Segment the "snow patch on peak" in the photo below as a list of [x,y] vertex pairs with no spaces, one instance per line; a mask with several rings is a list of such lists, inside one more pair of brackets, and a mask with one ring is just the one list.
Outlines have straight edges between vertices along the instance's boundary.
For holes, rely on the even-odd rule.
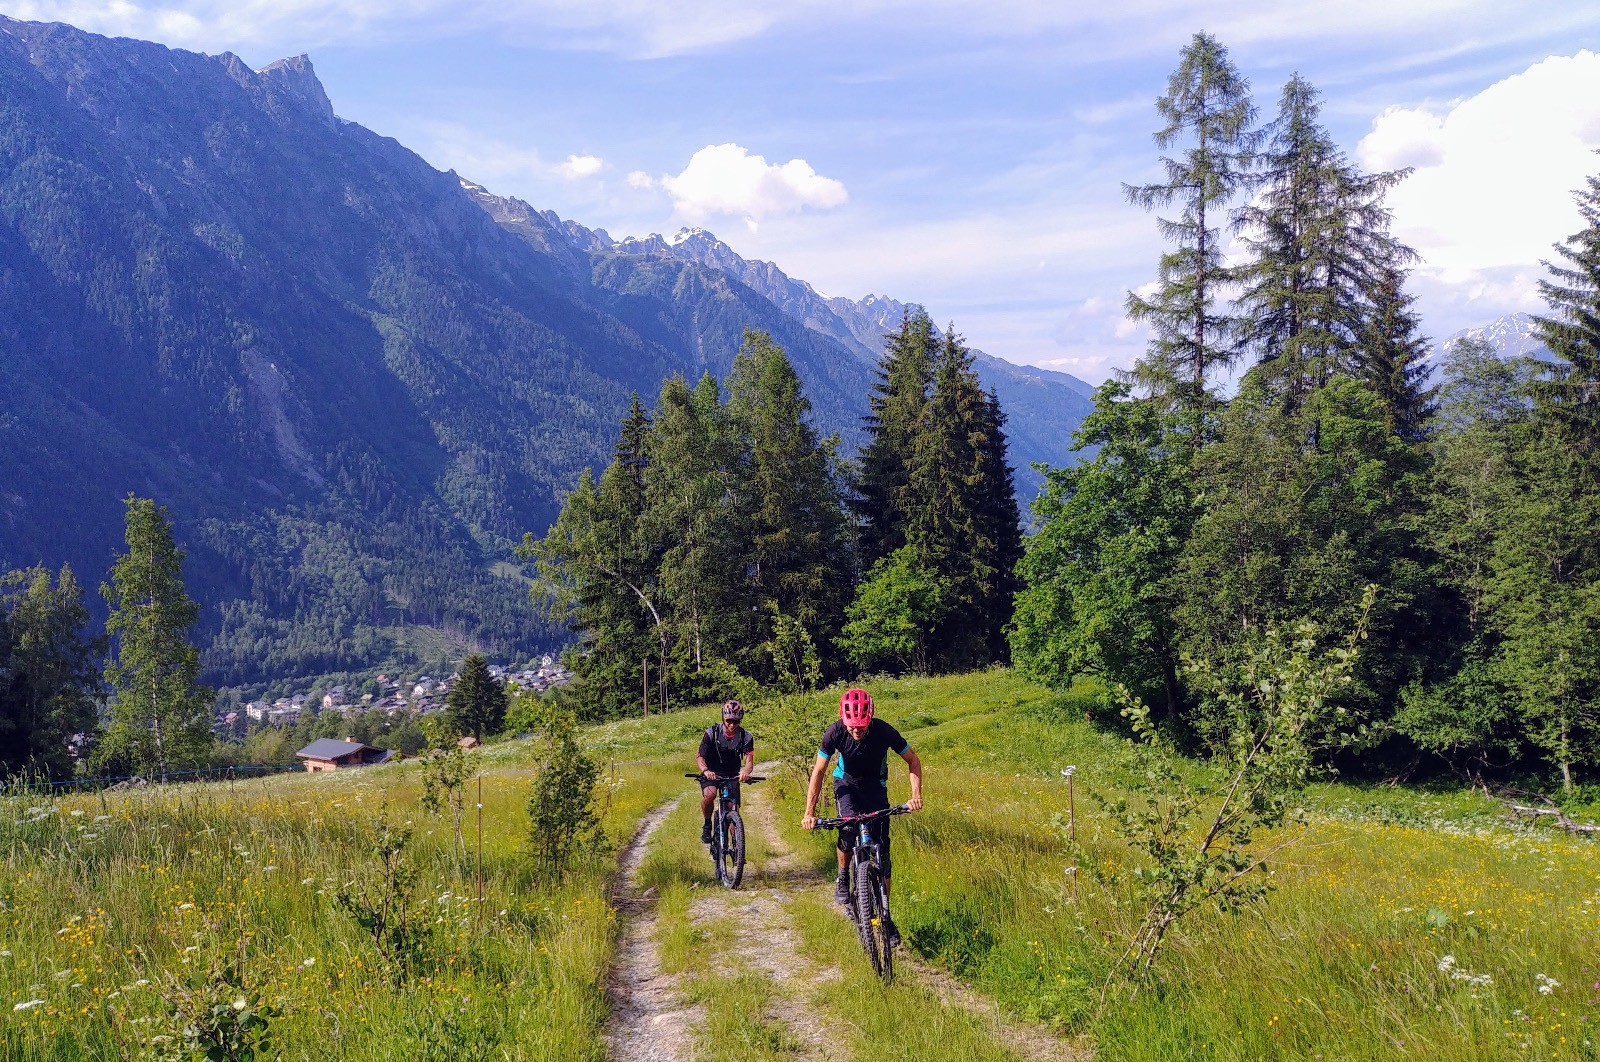
[[672,236],[666,239],[666,243],[670,246],[676,246],[694,238],[702,238],[714,244],[722,242],[703,228],[696,227],[692,228],[684,227]]
[[458,175],[458,181],[463,189],[470,192],[484,192],[485,188]]

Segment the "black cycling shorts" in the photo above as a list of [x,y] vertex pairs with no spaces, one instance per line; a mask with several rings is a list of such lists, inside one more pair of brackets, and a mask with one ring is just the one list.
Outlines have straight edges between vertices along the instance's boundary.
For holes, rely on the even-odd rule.
[[736,781],[725,783],[707,783],[703,777],[700,779],[703,796],[708,789],[715,793],[725,784],[728,790],[729,799],[736,805],[740,805],[741,801],[740,788],[740,782]]
[[[848,789],[835,788],[835,796],[839,817],[847,817],[888,809],[887,791],[883,790],[878,794],[863,795]],[[871,838],[880,846],[880,869],[885,878],[890,877],[892,864],[889,826],[890,816],[884,816],[866,824]],[[848,853],[854,846],[859,826],[849,825],[838,830],[838,850]]]

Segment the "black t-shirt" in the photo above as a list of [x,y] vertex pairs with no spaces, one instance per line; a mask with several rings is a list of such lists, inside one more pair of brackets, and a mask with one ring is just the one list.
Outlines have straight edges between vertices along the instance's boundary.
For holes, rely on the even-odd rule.
[[909,748],[908,743],[893,725],[874,717],[860,742],[852,738],[842,721],[835,721],[825,733],[818,751],[825,758],[836,754],[840,757],[833,773],[836,791],[850,791],[865,796],[886,793],[888,771],[887,756],[890,751],[903,755]]
[[705,730],[697,754],[718,776],[729,777],[737,776],[740,772],[744,756],[754,750],[753,736],[741,726],[736,728],[733,739],[726,737],[723,726],[719,724]]

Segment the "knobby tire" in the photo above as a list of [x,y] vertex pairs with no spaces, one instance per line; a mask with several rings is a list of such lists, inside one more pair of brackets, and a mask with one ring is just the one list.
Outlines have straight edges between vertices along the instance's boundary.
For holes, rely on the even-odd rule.
[[742,822],[742,818],[737,809],[731,809],[724,821],[727,837],[723,852],[723,860],[726,864],[722,879],[725,886],[731,889],[737,889],[741,883],[744,870],[746,853],[745,834]]
[[880,977],[887,977],[879,946],[879,934],[882,928],[882,914],[878,907],[878,890],[875,873],[868,864],[863,861],[855,864],[853,877],[856,921],[861,943],[873,971]]
[[722,844],[724,833],[724,825],[723,818],[720,808],[714,812],[712,837],[709,847],[709,853],[713,862],[714,875],[718,883],[726,885],[725,871],[723,863]]

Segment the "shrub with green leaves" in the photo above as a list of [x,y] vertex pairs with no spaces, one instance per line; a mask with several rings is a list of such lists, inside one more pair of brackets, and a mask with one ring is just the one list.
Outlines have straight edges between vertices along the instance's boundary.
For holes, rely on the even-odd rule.
[[1120,962],[1122,971],[1136,981],[1150,976],[1167,933],[1184,916],[1206,905],[1233,911],[1262,899],[1269,886],[1264,874],[1278,855],[1301,840],[1299,832],[1277,835],[1265,849],[1254,843],[1263,832],[1302,819],[1302,798],[1314,775],[1319,753],[1361,736],[1340,726],[1346,710],[1334,704],[1334,694],[1350,684],[1376,587],[1367,587],[1361,619],[1344,644],[1324,649],[1316,626],[1304,621],[1287,629],[1270,629],[1252,641],[1237,667],[1220,669],[1206,662],[1189,662],[1185,678],[1213,701],[1221,748],[1207,785],[1181,769],[1181,755],[1151,719],[1150,709],[1122,686],[1113,691],[1136,736],[1130,747],[1135,797],[1097,798],[1134,849],[1148,858],[1131,871],[1146,911]]
[[599,767],[578,744],[575,719],[555,711],[548,717],[541,737],[542,747],[528,807],[530,844],[537,872],[545,881],[558,883],[566,878],[581,851],[598,837],[600,822],[594,800]]

